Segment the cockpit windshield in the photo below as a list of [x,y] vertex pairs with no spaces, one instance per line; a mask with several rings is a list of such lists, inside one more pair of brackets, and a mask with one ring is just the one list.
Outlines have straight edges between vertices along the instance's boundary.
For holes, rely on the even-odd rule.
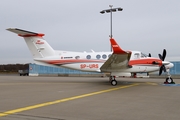
[[147,56],[149,55],[142,53],[141,53],[141,58],[149,57]]

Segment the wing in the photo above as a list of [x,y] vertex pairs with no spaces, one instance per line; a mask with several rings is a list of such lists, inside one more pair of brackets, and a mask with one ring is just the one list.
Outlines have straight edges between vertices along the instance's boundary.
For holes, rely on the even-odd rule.
[[113,51],[113,53],[106,62],[102,65],[100,69],[101,69],[102,72],[108,72],[117,71],[123,69],[131,67],[128,65],[131,54],[131,52],[128,52],[121,49],[114,39],[110,39],[111,44]]

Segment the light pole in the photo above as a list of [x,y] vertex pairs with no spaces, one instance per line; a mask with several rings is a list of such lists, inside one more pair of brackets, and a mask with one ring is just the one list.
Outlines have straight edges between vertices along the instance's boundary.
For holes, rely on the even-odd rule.
[[[120,8],[113,8],[112,9],[113,5],[109,5],[110,9],[108,9],[100,11],[101,14],[104,14],[106,11],[106,13],[110,13],[110,36],[108,37],[112,38],[113,37],[112,32],[112,12],[121,11],[124,9],[119,7]],[[112,47],[111,50],[112,52]]]

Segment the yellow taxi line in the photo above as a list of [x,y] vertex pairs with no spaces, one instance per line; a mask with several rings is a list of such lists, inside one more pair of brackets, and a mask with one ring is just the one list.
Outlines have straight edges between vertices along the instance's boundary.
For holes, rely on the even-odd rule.
[[147,84],[154,85],[158,85],[158,83],[146,82]]
[[95,92],[90,93],[77,96],[67,98],[53,101],[39,104],[25,107],[24,108],[20,108],[12,110],[6,111],[2,113],[0,113],[0,117],[6,116],[12,114],[21,112],[29,110],[38,108],[43,107],[50,105],[56,104],[59,103],[66,102],[68,101],[77,99],[86,97],[95,95],[108,92],[117,90],[121,89],[135,86],[140,85],[138,84],[132,84],[130,85],[122,86],[109,89],[105,90],[103,90]]

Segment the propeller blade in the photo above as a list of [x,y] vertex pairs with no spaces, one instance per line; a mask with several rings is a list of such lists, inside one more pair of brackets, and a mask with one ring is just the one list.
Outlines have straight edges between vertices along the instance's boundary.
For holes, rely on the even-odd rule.
[[[163,54],[161,55],[162,54],[158,54],[159,58],[163,61],[165,60],[166,54],[166,49],[163,49]],[[165,65],[162,65],[159,70],[159,77],[162,73],[162,71],[166,72],[166,70]]]
[[166,54],[166,49],[163,49],[163,54],[161,55],[162,54],[158,54],[160,59],[163,61],[165,60]]
[[162,73],[162,71],[166,72],[165,64],[164,66],[163,64],[160,68],[159,73],[159,77]]
[[159,72],[159,77],[162,73],[162,71],[163,69],[161,65]]
[[163,52],[162,56],[163,60],[162,58],[163,62],[166,56],[166,49],[164,49]]
[[166,70],[165,65],[162,65],[164,73],[165,71],[166,73]]
[[163,60],[162,55],[160,54],[158,54],[160,59]]

